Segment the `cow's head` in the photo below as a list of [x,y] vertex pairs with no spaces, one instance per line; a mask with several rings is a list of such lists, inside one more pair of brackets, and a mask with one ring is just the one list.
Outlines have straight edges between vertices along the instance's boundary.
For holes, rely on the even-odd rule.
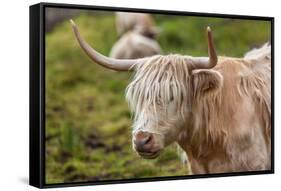
[[192,106],[192,100],[198,95],[203,96],[218,89],[221,85],[222,81],[222,77],[218,72],[211,70],[217,63],[217,57],[213,42],[210,28],[207,29],[209,57],[196,57],[176,55],[169,55],[165,56],[159,55],[151,57],[138,59],[127,59],[123,60],[110,58],[100,54],[89,46],[80,35],[76,26],[72,20],[72,24],[75,35],[81,47],[94,62],[107,68],[119,71],[135,71],[135,75],[133,80],[127,88],[126,95],[127,100],[134,114],[133,137],[133,147],[143,158],[153,158],[157,157],[164,147],[177,140],[180,133],[185,126],[191,121],[192,114],[191,110]]

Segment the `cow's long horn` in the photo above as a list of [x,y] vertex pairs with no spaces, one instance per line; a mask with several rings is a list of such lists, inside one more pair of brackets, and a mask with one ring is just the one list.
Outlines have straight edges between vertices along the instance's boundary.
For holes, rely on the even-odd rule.
[[216,66],[218,58],[217,57],[216,51],[214,45],[213,39],[212,37],[212,33],[210,28],[208,25],[207,30],[208,48],[208,53],[209,57],[198,57],[192,58],[192,61],[194,65],[195,70],[196,69],[209,69],[214,67],[215,66]]
[[102,66],[113,70],[120,71],[128,71],[133,70],[133,66],[136,64],[138,64],[145,61],[145,58],[139,59],[116,59],[107,57],[101,54],[95,50],[82,38],[76,25],[73,20],[70,20],[75,36],[79,43],[81,48],[82,48],[93,61]]

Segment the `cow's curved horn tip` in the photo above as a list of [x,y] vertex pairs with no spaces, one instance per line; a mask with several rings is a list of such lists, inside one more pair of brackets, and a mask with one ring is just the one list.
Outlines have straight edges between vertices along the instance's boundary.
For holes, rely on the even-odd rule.
[[76,26],[75,22],[71,19],[69,20],[72,26]]

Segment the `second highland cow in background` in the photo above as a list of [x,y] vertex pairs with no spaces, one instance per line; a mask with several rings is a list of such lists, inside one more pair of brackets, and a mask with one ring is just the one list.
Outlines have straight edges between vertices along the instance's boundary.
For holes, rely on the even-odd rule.
[[117,32],[120,36],[120,38],[113,46],[111,50],[110,56],[114,58],[123,59],[130,59],[141,58],[159,54],[162,52],[159,44],[155,39],[159,32],[159,29],[154,25],[154,21],[150,14],[134,13],[125,13],[117,12],[116,15],[116,26]]
[[154,55],[159,54],[162,52],[160,47],[158,43],[154,40],[146,37],[134,32],[127,32],[115,43],[111,50],[110,57],[121,59],[133,59],[146,57]]

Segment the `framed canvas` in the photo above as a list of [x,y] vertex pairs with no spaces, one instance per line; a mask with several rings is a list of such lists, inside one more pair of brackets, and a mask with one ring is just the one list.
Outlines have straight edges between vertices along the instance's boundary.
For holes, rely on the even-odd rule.
[[63,4],[42,3],[30,6],[30,184],[39,188],[103,184],[233,176],[250,175],[274,173],[274,47],[274,18],[270,17],[170,11]]

